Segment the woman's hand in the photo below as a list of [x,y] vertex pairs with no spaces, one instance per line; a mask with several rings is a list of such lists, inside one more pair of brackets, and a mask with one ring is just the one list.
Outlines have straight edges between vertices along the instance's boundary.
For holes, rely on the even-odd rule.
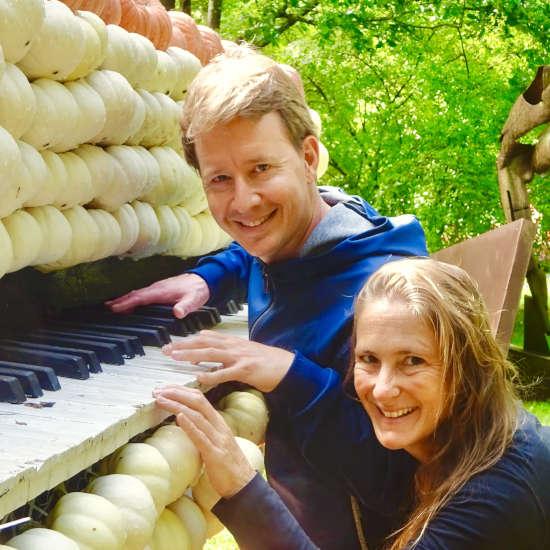
[[120,297],[105,302],[105,305],[115,313],[121,313],[130,312],[137,307],[152,304],[167,304],[174,305],[174,315],[178,318],[182,318],[202,306],[208,301],[210,293],[207,284],[203,278],[193,273],[186,273],[181,275],[161,280],[141,289],[134,290]]
[[194,363],[207,362],[222,363],[224,368],[208,373],[197,373],[197,379],[200,383],[208,385],[217,385],[223,382],[232,381],[240,381],[255,387],[263,392],[270,392],[278,385],[288,371],[294,359],[294,354],[283,349],[262,344],[219,332],[204,330],[198,334],[164,346],[162,351],[176,360],[187,361]]
[[234,495],[250,482],[256,473],[250,465],[237,443],[231,430],[222,417],[199,390],[178,386],[157,387],[153,392],[157,405],[175,415],[177,424],[184,430],[200,452],[203,461],[212,486],[221,497],[229,497]]

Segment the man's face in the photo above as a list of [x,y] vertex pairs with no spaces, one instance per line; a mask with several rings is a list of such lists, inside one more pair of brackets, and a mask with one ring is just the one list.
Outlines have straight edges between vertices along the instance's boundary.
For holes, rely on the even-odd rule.
[[278,113],[271,112],[256,120],[237,117],[227,124],[217,126],[197,140],[195,145],[201,176],[211,212],[219,225],[250,253],[268,263],[296,257],[312,231],[321,218],[321,203],[315,186],[315,176],[318,159],[318,144],[313,136],[306,137],[299,152],[290,141],[285,127]]

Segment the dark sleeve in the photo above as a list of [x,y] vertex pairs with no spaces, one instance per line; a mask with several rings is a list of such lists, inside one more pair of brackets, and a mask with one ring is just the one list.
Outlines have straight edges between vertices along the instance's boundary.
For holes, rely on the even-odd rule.
[[212,511],[231,532],[241,550],[319,550],[308,537],[288,510],[277,494],[258,473],[239,493],[227,499],[222,499],[213,507]]
[[223,252],[202,258],[194,269],[189,270],[188,273],[195,273],[203,278],[209,287],[210,297],[208,304],[215,306],[225,303],[229,297],[242,302],[246,301],[249,275],[252,258],[238,243],[233,242]]

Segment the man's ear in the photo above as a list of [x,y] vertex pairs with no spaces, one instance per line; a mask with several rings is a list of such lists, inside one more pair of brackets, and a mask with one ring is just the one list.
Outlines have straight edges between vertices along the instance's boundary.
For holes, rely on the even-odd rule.
[[304,138],[303,143],[304,160],[306,165],[306,169],[307,173],[312,175],[314,184],[317,178],[317,169],[319,162],[319,142],[313,135],[309,135]]

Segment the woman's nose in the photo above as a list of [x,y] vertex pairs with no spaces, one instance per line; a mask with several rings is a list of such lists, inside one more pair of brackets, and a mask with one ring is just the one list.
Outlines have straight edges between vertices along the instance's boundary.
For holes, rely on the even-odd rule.
[[393,370],[389,367],[383,366],[379,371],[374,384],[373,393],[374,399],[381,401],[390,400],[398,396],[400,392],[397,379]]

